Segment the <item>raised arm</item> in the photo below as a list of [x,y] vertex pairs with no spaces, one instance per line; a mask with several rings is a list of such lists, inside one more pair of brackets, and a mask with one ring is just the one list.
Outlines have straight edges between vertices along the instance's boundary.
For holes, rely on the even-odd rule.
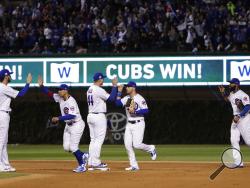
[[121,101],[122,91],[124,86],[123,85],[119,85],[118,88],[118,90],[115,103],[117,105],[115,106],[119,106],[122,107],[123,105]]
[[48,96],[48,97],[53,98],[53,94],[55,94],[53,92],[49,91],[49,89],[43,85],[43,80],[41,76],[39,74],[38,79],[38,83],[40,87],[42,92]]
[[116,76],[112,81],[112,86],[113,84],[112,90],[110,94],[110,95],[107,100],[108,102],[112,102],[115,101],[117,93],[117,86],[118,80]]
[[32,81],[32,76],[30,72],[27,77],[27,81],[25,87],[20,91],[18,93],[17,97],[21,97],[25,95],[29,89],[30,84]]
[[225,87],[221,85],[222,86],[218,86],[219,91],[226,102],[229,102],[228,98],[229,94],[225,91]]

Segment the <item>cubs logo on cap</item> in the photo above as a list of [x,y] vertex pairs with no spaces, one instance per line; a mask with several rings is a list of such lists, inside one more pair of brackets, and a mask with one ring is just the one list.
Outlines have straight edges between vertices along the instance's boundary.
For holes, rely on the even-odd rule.
[[94,82],[95,81],[106,78],[106,76],[99,72],[95,73],[95,75],[93,77]]

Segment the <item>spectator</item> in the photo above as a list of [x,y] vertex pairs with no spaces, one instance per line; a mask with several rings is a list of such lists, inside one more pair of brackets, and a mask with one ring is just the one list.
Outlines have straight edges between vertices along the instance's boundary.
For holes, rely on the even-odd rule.
[[214,51],[243,51],[250,50],[250,4],[249,0],[243,0],[239,1],[233,0],[229,1],[205,0],[168,1],[164,0],[109,1],[97,0],[93,1],[89,0],[70,0],[64,1],[58,0],[38,1],[31,1],[25,0],[19,2],[16,7],[11,2],[0,4],[0,53],[45,53],[69,53],[82,51],[90,53],[97,52],[117,52],[150,51],[174,51],[178,50],[191,52],[195,53],[203,51],[213,52]]

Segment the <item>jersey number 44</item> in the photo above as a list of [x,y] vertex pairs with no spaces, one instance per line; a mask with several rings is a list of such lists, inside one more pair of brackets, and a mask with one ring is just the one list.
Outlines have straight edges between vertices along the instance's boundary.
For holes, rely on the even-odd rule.
[[92,107],[94,103],[93,99],[93,95],[88,95],[87,97],[87,101],[89,106],[92,105]]

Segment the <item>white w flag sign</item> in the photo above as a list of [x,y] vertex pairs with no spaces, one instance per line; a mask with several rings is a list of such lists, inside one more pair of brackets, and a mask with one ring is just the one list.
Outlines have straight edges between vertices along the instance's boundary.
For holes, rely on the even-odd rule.
[[79,63],[72,63],[66,62],[64,63],[51,63],[51,71],[50,69],[51,77],[51,82],[79,82]]
[[243,61],[231,61],[230,66],[231,64],[231,78],[237,78],[241,81],[245,81],[250,80],[250,60],[247,60]]

